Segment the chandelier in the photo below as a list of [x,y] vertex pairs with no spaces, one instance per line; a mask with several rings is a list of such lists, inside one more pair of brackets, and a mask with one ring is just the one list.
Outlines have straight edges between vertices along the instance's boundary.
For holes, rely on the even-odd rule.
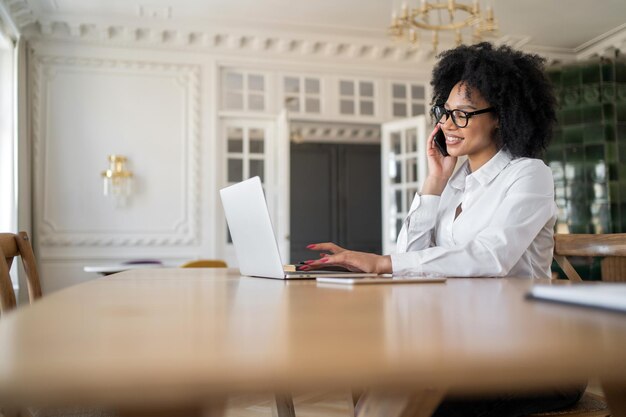
[[493,8],[488,6],[485,13],[481,13],[479,1],[474,0],[472,4],[465,4],[452,0],[440,2],[436,0],[432,2],[421,0],[419,6],[414,8],[409,7],[406,0],[402,4],[400,13],[393,11],[391,25],[389,29],[390,34],[395,40],[406,41],[413,47],[418,47],[421,41],[419,31],[431,31],[433,50],[436,54],[439,42],[439,32],[454,32],[455,41],[457,46],[463,43],[463,30],[471,30],[472,42],[480,42],[486,33],[493,34],[498,28],[494,15]]

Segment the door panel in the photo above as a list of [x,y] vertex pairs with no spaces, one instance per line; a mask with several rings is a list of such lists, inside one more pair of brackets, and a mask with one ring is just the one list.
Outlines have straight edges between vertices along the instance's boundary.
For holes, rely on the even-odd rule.
[[311,258],[311,252],[305,248],[309,243],[332,241],[337,239],[336,231],[337,227],[337,213],[334,207],[337,205],[336,158],[337,148],[321,144],[291,144],[291,185],[290,198],[291,202],[290,217],[290,256],[291,262],[297,262]]
[[348,249],[380,253],[382,248],[381,237],[381,208],[380,149],[379,145],[314,144],[291,144],[291,185],[290,190],[291,216],[291,261],[296,262],[317,256],[305,248],[309,243],[332,241]]
[[342,178],[339,182],[345,187],[342,193],[341,215],[343,226],[341,239],[345,247],[355,250],[381,254],[382,249],[381,238],[381,168],[380,147],[376,145],[343,145],[342,160]]

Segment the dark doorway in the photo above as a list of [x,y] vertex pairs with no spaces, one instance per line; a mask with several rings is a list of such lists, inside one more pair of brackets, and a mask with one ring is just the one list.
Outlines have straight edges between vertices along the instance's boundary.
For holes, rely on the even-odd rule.
[[313,258],[314,253],[306,249],[307,244],[328,241],[349,249],[381,254],[382,249],[381,202],[381,166],[379,145],[359,144],[307,143],[302,144],[292,143],[291,147],[290,228],[290,258],[292,263]]

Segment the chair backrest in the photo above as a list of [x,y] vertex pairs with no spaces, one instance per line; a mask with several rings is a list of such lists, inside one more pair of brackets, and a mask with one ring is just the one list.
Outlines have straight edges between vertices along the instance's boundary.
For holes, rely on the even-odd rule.
[[184,268],[227,268],[227,263],[221,260],[195,260],[184,263],[181,267]]
[[42,294],[40,282],[35,259],[29,238],[26,232],[21,232],[17,234],[7,233],[0,233],[0,274],[0,308],[3,313],[15,307],[16,302],[9,271],[15,257],[21,257],[23,266],[26,273],[30,303],[41,297]]
[[6,261],[2,247],[0,247],[0,313],[4,313],[16,307],[16,301],[12,283],[9,272],[9,268]]
[[583,281],[566,257],[569,256],[592,257],[602,257],[601,266],[602,276],[602,280],[607,281],[626,281],[626,233],[617,233],[613,234],[555,234],[555,239],[554,258],[567,276],[567,278],[573,281]]

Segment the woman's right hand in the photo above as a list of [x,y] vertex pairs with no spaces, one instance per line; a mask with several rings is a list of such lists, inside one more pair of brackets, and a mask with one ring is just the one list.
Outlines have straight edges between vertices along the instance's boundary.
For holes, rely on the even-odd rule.
[[392,272],[391,257],[367,253],[347,250],[330,242],[307,245],[308,249],[319,251],[327,251],[331,254],[324,253],[320,254],[320,259],[306,261],[304,266],[299,269],[306,271],[315,269],[326,266],[339,266],[353,272],[361,272],[382,274]]
[[428,175],[423,186],[421,194],[425,194],[440,195],[445,187],[456,166],[457,158],[449,155],[444,157],[434,143],[434,137],[441,128],[441,124],[437,123],[427,140]]

